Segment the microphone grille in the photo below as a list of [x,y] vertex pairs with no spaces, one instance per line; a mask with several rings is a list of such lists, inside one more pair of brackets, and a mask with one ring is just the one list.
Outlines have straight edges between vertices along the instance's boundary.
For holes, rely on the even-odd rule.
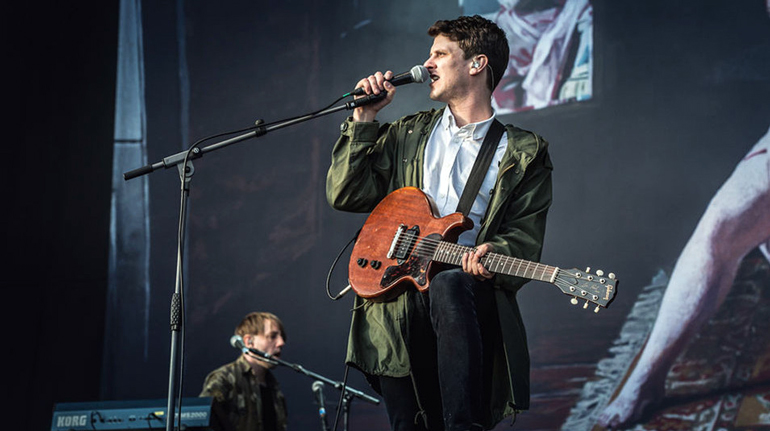
[[426,68],[421,65],[416,65],[410,70],[412,77],[413,81],[417,83],[421,83],[429,79],[430,75]]
[[244,343],[242,337],[239,335],[233,335],[230,339],[230,343],[232,347],[236,348],[240,348],[239,345],[243,345]]

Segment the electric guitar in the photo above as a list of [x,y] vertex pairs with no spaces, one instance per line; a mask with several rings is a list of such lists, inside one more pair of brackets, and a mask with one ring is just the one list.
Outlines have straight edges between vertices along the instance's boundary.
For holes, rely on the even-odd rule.
[[[474,222],[459,212],[442,217],[435,216],[439,213],[430,197],[417,188],[407,187],[396,190],[384,198],[370,214],[360,232],[352,252],[348,268],[350,286],[358,296],[377,302],[390,300],[404,292],[411,285],[421,292],[427,292],[432,276],[450,266],[460,266],[463,254],[475,249],[456,244],[457,237],[464,231],[472,228]],[[491,272],[546,282],[555,285],[565,294],[572,296],[572,303],[577,304],[579,300],[585,300],[584,309],[591,303],[596,304],[595,313],[602,307],[607,308],[614,298],[618,284],[615,274],[597,270],[593,275],[590,270],[564,269],[495,253],[488,253],[481,258],[481,263]]]

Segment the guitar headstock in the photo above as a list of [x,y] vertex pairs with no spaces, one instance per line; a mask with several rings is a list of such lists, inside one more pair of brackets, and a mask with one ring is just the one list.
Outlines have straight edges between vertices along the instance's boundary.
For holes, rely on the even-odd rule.
[[598,312],[602,307],[607,308],[614,298],[619,282],[614,273],[605,274],[603,270],[597,270],[592,274],[589,267],[584,272],[575,268],[571,269],[559,269],[557,274],[553,283],[565,294],[572,296],[571,303],[574,305],[578,304],[580,300],[586,300],[582,308],[588,308],[589,303],[597,304],[594,312]]

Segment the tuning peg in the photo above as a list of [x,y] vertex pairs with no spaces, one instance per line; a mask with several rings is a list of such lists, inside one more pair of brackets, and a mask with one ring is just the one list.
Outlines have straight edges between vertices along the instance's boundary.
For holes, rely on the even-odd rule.
[[589,301],[587,299],[586,302],[583,307],[585,309],[587,309],[589,305]]
[[612,279],[613,281],[616,277],[616,275],[614,273],[609,273],[608,278]]
[[601,269],[597,270],[596,271],[596,275],[600,276],[600,277],[604,275],[604,274],[603,270],[599,270]]
[[589,273],[590,273],[590,269],[591,269],[590,267],[586,267],[586,271],[584,272]]
[[598,313],[600,310],[600,306],[597,305],[594,311],[594,313]]
[[577,305],[578,303],[578,301],[576,297],[572,297],[570,301],[572,305]]

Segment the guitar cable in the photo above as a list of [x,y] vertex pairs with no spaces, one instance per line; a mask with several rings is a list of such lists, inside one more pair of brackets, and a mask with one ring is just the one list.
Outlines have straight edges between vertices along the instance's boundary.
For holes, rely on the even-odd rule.
[[339,300],[350,288],[350,284],[336,295],[337,296],[331,294],[330,287],[330,282],[332,274],[339,260],[347,248],[356,241],[361,230],[360,228],[355,234],[341,250],[337,256],[332,263],[327,275],[326,282],[326,292],[328,297],[332,300]]

